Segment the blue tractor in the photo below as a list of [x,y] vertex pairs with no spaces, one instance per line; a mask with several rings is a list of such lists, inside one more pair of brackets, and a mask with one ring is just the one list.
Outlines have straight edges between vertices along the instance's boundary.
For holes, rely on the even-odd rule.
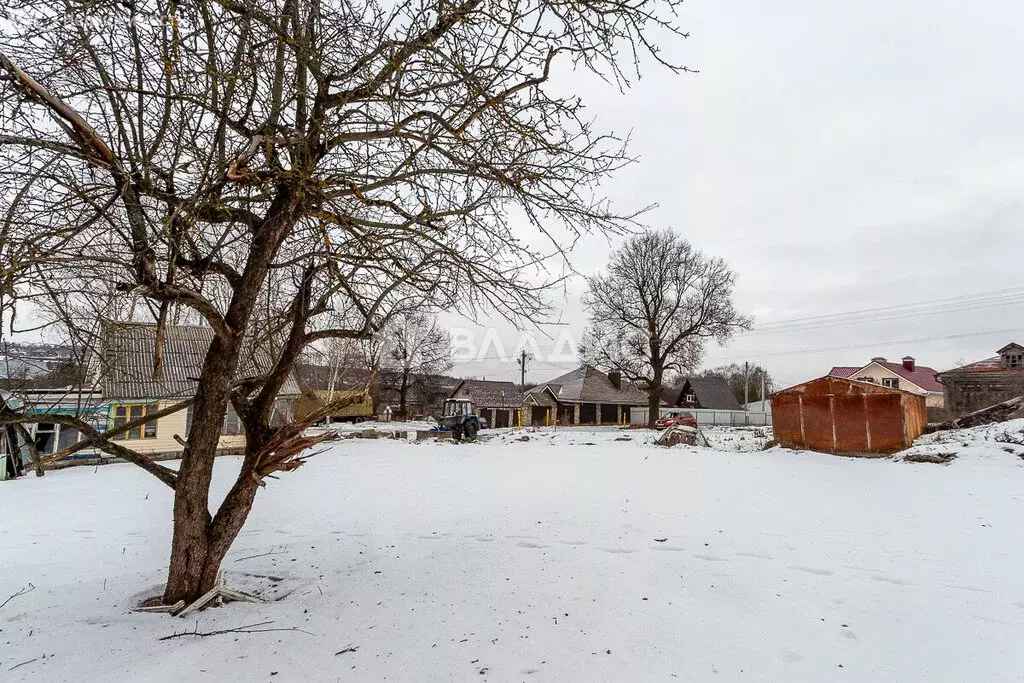
[[447,431],[452,433],[454,440],[459,441],[464,439],[468,441],[475,440],[478,432],[486,426],[486,422],[475,414],[471,401],[463,399],[446,399],[444,406],[444,415],[439,421],[439,431]]

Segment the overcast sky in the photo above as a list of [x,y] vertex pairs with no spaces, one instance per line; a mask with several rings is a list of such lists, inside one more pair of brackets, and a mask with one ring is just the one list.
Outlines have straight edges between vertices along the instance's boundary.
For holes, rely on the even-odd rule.
[[[854,3],[826,0],[690,0],[680,18],[692,37],[671,48],[673,56],[701,73],[677,76],[655,66],[627,93],[575,73],[558,85],[578,91],[599,127],[632,136],[632,152],[641,159],[603,188],[622,209],[659,204],[644,220],[653,227],[673,226],[702,251],[725,258],[739,275],[736,302],[760,324],[1019,288],[1008,293],[863,315],[856,324],[816,324],[807,329],[746,334],[708,354],[706,365],[748,360],[765,365],[782,386],[824,374],[833,365],[865,365],[872,356],[915,356],[920,364],[942,370],[987,356],[1013,339],[1024,341],[1024,105],[1019,71],[1024,62],[1024,4],[1018,0],[986,0],[970,3],[941,0],[870,0]],[[547,328],[541,351],[547,354],[561,332],[580,337],[586,319],[577,299],[584,283],[577,277],[556,298],[567,328]],[[458,363],[455,373],[492,379],[518,379],[518,366],[491,348],[485,361]],[[584,274],[601,268],[615,242],[590,236],[573,251],[573,263]],[[529,381],[544,381],[561,372],[546,356],[529,365]],[[519,332],[499,323],[498,335],[507,356],[514,350]]]

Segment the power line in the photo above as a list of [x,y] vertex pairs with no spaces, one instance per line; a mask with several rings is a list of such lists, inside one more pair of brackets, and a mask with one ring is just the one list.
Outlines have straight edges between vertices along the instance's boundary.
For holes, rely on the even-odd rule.
[[887,345],[920,343],[1005,334],[1011,334],[1019,332],[1024,332],[1024,328],[1015,328],[1011,329],[983,331],[950,335],[938,337],[929,337],[914,339],[894,339],[862,344],[848,345],[810,349],[796,349],[774,352],[763,352],[747,354],[732,359],[728,359],[720,362],[736,362],[744,359],[771,356],[825,352],[843,350],[869,348]]
[[1024,304],[1024,297],[1014,296],[994,299],[965,302],[953,305],[930,307],[913,311],[893,311],[870,315],[860,314],[856,317],[840,319],[813,321],[784,326],[758,327],[743,336],[759,336],[840,326],[910,319],[935,315],[1003,307],[1016,306]]
[[898,309],[915,308],[939,304],[966,303],[966,300],[985,299],[1015,295],[1024,295],[1024,287],[1016,285],[1016,287],[936,299],[860,309],[830,314],[824,314],[764,322],[761,327],[768,326],[785,325],[807,321],[813,321],[845,317],[853,315],[873,313]]

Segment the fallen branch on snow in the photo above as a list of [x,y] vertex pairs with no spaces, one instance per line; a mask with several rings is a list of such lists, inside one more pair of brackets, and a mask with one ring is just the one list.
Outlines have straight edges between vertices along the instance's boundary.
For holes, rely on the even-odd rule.
[[2,603],[0,603],[0,608],[2,608],[9,602],[15,598],[28,593],[35,589],[35,586],[30,583],[28,585],[20,590],[9,597]]
[[24,661],[11,667],[7,671],[12,671],[20,667],[31,663],[39,660],[41,658],[37,657],[30,660]]
[[312,633],[295,627],[273,628],[258,628],[274,623],[273,621],[262,622],[233,628],[217,630],[208,632],[198,632],[198,621],[195,630],[178,633],[173,634],[159,638],[158,641],[164,641],[176,638],[189,636],[198,637],[206,637],[231,633],[252,633],[275,632],[290,631],[299,632],[307,635],[316,636]]

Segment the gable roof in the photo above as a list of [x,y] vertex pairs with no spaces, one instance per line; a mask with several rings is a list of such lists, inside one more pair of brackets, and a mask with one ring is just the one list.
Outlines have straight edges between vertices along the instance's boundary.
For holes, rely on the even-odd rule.
[[510,381],[496,381],[468,379],[461,381],[448,397],[453,398],[462,398],[471,400],[476,406],[489,408],[502,407],[515,408],[521,403],[522,395],[517,385]]
[[914,370],[909,370],[900,363],[878,360],[874,360],[864,366],[859,367],[841,366],[833,367],[827,376],[843,378],[850,378],[866,369],[872,365],[877,365],[890,371],[926,391],[933,392],[942,392],[943,388],[937,371],[932,368],[915,364]]
[[943,372],[942,376],[961,374],[994,373],[1001,373],[1024,374],[1024,368],[1007,368],[1003,367],[1002,355],[989,358]]
[[528,390],[523,395],[523,403],[543,407],[553,407],[557,405],[553,395],[559,385],[549,385],[545,384]]
[[1012,351],[1019,351],[1024,352],[1024,347],[1016,343],[1012,342],[997,351],[998,354],[1003,354],[1008,353]]
[[578,403],[599,403],[641,405],[647,405],[647,394],[627,384],[621,384],[621,388],[615,388],[607,374],[589,365],[584,365],[551,381],[529,388],[526,393],[533,394],[547,387],[559,402]]
[[[116,322],[102,321],[100,328],[99,382],[105,399],[127,400],[182,399],[194,396],[206,354],[213,337],[213,328],[202,326],[170,325],[166,326],[163,350],[163,369],[160,377],[153,377],[157,325],[153,323]],[[239,365],[238,378],[255,377],[267,372],[274,366],[270,355],[263,349],[245,345]],[[299,390],[294,378],[289,375],[279,395],[297,395]]]
[[688,385],[702,408],[725,410],[743,410],[732,391],[726,379],[721,377],[691,377],[686,379],[679,389],[680,394],[677,403],[681,403],[682,395]]
[[901,389],[883,386],[875,383],[827,375],[795,385],[774,392],[771,396],[773,405],[777,397],[808,394],[812,395],[819,394],[835,393],[852,395],[873,394],[906,394],[924,400],[923,396]]

